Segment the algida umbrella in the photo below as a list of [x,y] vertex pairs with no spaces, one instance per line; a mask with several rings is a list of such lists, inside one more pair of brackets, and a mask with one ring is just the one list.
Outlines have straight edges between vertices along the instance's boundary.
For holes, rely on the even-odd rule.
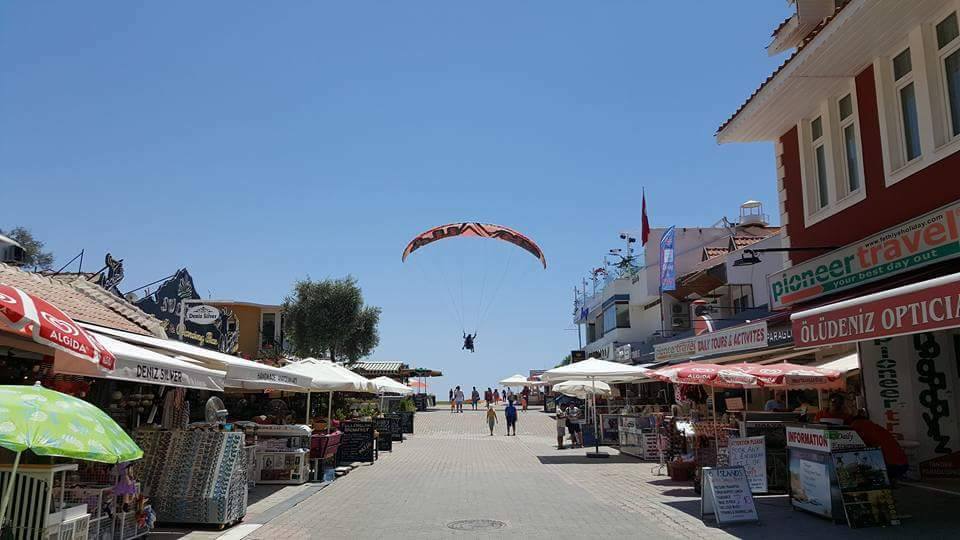
[[103,411],[91,404],[80,399],[42,387],[38,384],[33,386],[0,385],[0,446],[16,453],[12,472],[0,504],[0,528],[2,526],[22,451],[29,450],[38,455],[63,457],[108,463],[116,463],[140,459],[144,454],[136,443]]

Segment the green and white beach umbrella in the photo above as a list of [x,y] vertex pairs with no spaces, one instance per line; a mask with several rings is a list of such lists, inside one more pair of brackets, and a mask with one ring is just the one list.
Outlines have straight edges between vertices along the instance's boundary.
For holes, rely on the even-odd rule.
[[37,386],[0,385],[0,446],[17,453],[29,450],[38,455],[64,457],[108,463],[116,463],[135,460],[142,457],[143,452],[131,438],[106,413],[86,401],[52,390]]
[[0,529],[2,525],[22,451],[30,450],[37,455],[62,457],[109,463],[117,463],[139,459],[144,455],[136,443],[105,413],[95,406],[80,399],[42,387],[38,384],[33,386],[0,385],[0,446],[16,453],[12,472],[0,503]]

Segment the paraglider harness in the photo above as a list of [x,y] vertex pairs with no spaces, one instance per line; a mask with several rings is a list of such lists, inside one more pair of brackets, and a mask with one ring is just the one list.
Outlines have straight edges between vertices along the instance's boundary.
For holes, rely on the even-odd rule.
[[464,332],[463,335],[464,343],[462,349],[464,350],[468,350],[472,353],[475,352],[474,344],[474,340],[476,336],[476,333],[472,334],[468,334]]

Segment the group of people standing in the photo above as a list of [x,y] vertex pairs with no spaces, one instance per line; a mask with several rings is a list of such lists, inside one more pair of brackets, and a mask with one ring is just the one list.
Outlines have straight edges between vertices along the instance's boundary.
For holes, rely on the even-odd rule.
[[[502,402],[506,403],[515,402],[519,402],[521,407],[524,411],[528,410],[530,390],[526,387],[518,394],[514,394],[513,390],[505,389],[499,390],[488,387],[482,396],[487,406],[498,405]],[[459,385],[449,391],[449,400],[452,413],[463,413],[463,405],[467,397]],[[481,395],[478,389],[474,386],[471,391],[469,401],[473,410],[478,410]]]
[[[485,418],[491,434],[493,437],[495,426],[500,422],[496,411],[493,407],[503,401],[507,403],[504,412],[508,436],[516,436],[516,425],[518,416],[515,401],[516,395],[510,390],[496,390],[488,387],[483,395],[487,408]],[[466,399],[466,395],[459,385],[449,391],[451,413],[463,413],[463,406]],[[477,388],[473,387],[469,397],[473,410],[477,410],[481,395]],[[527,405],[529,390],[525,388],[528,392],[520,394],[523,410],[527,410]]]

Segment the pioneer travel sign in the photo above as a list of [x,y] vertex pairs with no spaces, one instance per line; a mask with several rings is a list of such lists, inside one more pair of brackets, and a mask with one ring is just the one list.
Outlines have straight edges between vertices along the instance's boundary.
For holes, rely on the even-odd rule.
[[777,308],[851,288],[920,267],[955,258],[960,254],[960,200],[950,205],[850,245],[768,276],[772,307]]

